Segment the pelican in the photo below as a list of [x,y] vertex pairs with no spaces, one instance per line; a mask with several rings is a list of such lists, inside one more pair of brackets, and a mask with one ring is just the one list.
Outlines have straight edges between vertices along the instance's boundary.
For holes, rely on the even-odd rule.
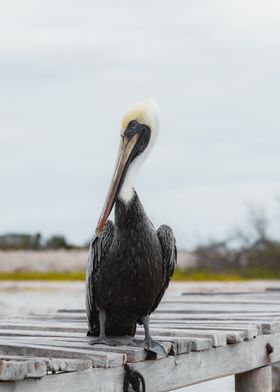
[[[149,316],[157,308],[168,286],[175,267],[177,255],[176,242],[171,228],[166,225],[162,225],[156,230],[146,214],[134,187],[134,182],[138,170],[151,151],[156,139],[159,125],[157,105],[154,100],[146,100],[136,104],[129,109],[121,123],[121,141],[115,169],[104,207],[98,222],[95,235],[90,244],[86,282],[86,307],[88,323],[88,335],[97,337],[93,344],[116,344],[112,337],[134,336],[137,324],[143,324],[145,333],[141,346],[150,349],[153,343],[149,326]],[[115,215],[114,222],[107,220],[114,205]]]

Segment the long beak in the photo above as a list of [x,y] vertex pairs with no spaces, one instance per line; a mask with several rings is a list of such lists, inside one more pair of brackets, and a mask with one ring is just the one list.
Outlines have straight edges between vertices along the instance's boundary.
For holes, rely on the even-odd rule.
[[100,237],[103,231],[104,227],[112,209],[117,196],[119,190],[122,183],[130,160],[131,154],[139,138],[139,134],[137,133],[131,138],[123,137],[121,143],[114,173],[104,206],[100,217],[98,223],[96,230],[96,236]]

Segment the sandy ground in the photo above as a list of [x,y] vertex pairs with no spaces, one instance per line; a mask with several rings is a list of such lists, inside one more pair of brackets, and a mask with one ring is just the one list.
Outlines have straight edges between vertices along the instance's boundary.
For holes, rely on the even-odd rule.
[[[21,313],[29,313],[41,311],[46,312],[61,308],[80,308],[84,307],[84,282],[63,282],[19,281],[0,281],[0,311],[2,314]],[[219,282],[172,282],[167,291],[166,295],[173,295],[180,294],[184,292],[244,292],[261,291],[266,288],[273,287],[280,288],[280,281],[254,281],[250,282],[227,282],[223,283]]]
[[[62,250],[39,250],[35,251],[30,250],[6,251],[0,250],[0,268],[1,272],[20,271],[85,271],[88,254],[88,249],[72,250]],[[190,252],[178,252],[177,262],[179,267],[184,268],[195,266],[195,258]]]

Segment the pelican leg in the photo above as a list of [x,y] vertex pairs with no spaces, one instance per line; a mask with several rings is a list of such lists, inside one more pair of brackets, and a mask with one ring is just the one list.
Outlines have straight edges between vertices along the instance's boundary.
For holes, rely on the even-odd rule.
[[143,324],[145,333],[144,341],[143,342],[145,348],[146,346],[148,350],[149,349],[152,347],[152,338],[150,333],[149,320],[149,316],[147,315],[142,318],[142,320]]
[[105,332],[106,318],[106,312],[104,311],[99,310],[99,317],[100,333],[99,337],[94,339],[89,342],[90,345],[103,344],[111,346],[121,346],[125,345],[130,341],[130,337],[118,337],[110,338],[112,337],[107,337]]
[[142,318],[143,326],[144,326],[145,336],[143,342],[144,348],[157,354],[159,354],[163,356],[167,356],[167,354],[164,347],[161,343],[157,341],[152,339],[150,332],[149,319],[149,315],[147,315]]
[[116,342],[106,337],[105,329],[106,319],[106,312],[104,311],[99,310],[99,317],[100,333],[99,337],[94,339],[95,340],[90,341],[89,345],[103,344],[112,346],[116,345]]
[[144,340],[135,339],[134,338],[132,342],[128,343],[128,345],[136,346],[145,348],[145,349],[158,355],[160,355],[160,357],[164,357],[168,356],[163,345],[159,342],[155,340],[153,340],[150,332],[149,319],[149,315],[145,315],[141,320],[143,324],[145,333]]

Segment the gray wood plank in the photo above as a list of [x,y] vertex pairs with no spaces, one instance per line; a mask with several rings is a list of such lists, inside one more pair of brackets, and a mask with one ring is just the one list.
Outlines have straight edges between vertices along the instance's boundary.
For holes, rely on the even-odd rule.
[[172,304],[176,303],[188,304],[192,303],[193,304],[219,304],[217,305],[224,304],[238,304],[245,305],[249,304],[268,305],[275,305],[280,304],[280,296],[277,298],[249,298],[228,296],[226,295],[222,297],[211,298],[213,297],[203,296],[200,297],[196,296],[191,297],[179,296],[172,298],[168,298],[163,301],[162,300],[162,304]]
[[[153,339],[160,342],[167,342],[171,344],[170,350],[174,354],[178,354],[187,353],[190,351],[202,351],[210,349],[213,347],[212,339],[208,338],[183,337],[161,336],[155,336],[154,334]],[[75,341],[80,340],[80,338],[52,338],[58,340]],[[144,337],[141,334],[140,337]]]
[[66,323],[35,323],[31,318],[29,321],[23,322],[18,321],[14,322],[8,320],[6,321],[0,321],[0,329],[15,329],[28,330],[33,329],[31,330],[45,331],[62,332],[60,331],[69,332],[77,332],[86,334],[88,330],[85,324],[74,326],[70,323],[64,324]]
[[[260,329],[264,333],[275,333],[280,331],[280,314],[278,320],[274,315],[273,318],[276,321],[267,320],[267,316],[261,318],[259,312],[256,316],[248,314],[250,315],[231,314],[229,320],[229,316],[224,314],[210,314],[206,315],[200,314],[193,314],[189,316],[185,315],[181,313],[176,314],[168,313],[153,313],[151,320],[151,324],[157,322],[161,322],[168,323],[171,319],[174,323],[180,320],[187,320],[189,324],[196,324],[196,320],[200,320],[199,323],[207,323],[211,324],[211,320],[216,322],[212,324],[216,324],[224,322],[226,324],[231,324],[234,319],[234,325],[238,327],[238,322],[235,320],[239,320],[241,325],[245,322],[255,326],[255,328]],[[71,318],[60,318],[56,319],[55,315],[45,318],[48,320],[56,321],[67,322],[71,321]],[[72,323],[76,321],[81,322],[81,317],[77,320],[72,321]],[[35,318],[35,321],[38,321],[38,318]],[[32,320],[34,320],[34,316],[32,316]],[[28,318],[24,319],[28,321]],[[86,318],[83,319],[86,321]]]
[[[187,354],[182,354],[178,356],[170,356],[159,361],[155,361],[149,360],[132,365],[133,369],[138,370],[144,377],[146,381],[147,392],[162,392],[179,388],[212,379],[227,376],[238,373],[242,373],[257,368],[280,361],[280,333],[272,335],[262,335],[253,340],[235,345],[228,345],[203,352],[191,352]],[[94,386],[95,391],[107,391],[122,392],[124,372],[122,367],[104,369],[100,368],[95,368],[76,373],[71,373],[55,375],[44,377],[40,380],[40,392],[48,392],[62,387],[69,392],[77,392],[77,384],[80,391],[86,391]],[[38,382],[29,379],[12,384],[3,382],[1,385],[3,392],[38,392]],[[268,358],[265,347],[268,342],[274,347],[274,351]]]
[[41,378],[47,374],[47,367],[45,361],[37,360],[17,361],[12,361],[0,360],[0,381],[7,381],[22,380],[29,377],[32,378]]
[[[145,349],[141,347],[129,346],[108,346],[103,344],[93,345],[95,346],[89,345],[89,342],[83,341],[73,341],[57,339],[52,339],[48,337],[42,337],[39,339],[35,337],[18,337],[9,342],[7,342],[6,337],[4,340],[0,338],[0,351],[1,349],[1,345],[5,345],[5,342],[17,344],[17,346],[32,346],[33,348],[46,346],[53,349],[55,347],[62,349],[66,348],[71,349],[76,349],[93,353],[95,352],[100,353],[114,353],[125,354],[128,362],[137,362],[145,360],[147,357],[148,353]],[[172,346],[171,342],[167,341],[163,341],[163,345],[166,352],[169,353],[171,350]]]
[[0,342],[0,357],[3,355],[18,355],[39,357],[58,358],[86,359],[88,359],[92,361],[93,366],[108,367],[120,366],[124,364],[127,359],[125,354],[111,353],[104,352],[91,350],[81,349],[54,347],[39,345],[26,344],[22,343],[18,344],[16,342],[6,341],[5,343]]
[[251,371],[242,373],[235,376],[235,392],[272,392],[272,383],[271,366],[268,366],[257,369]]
[[[244,331],[232,330],[226,330],[210,329],[193,328],[195,329],[188,328],[183,325],[182,327],[178,326],[170,326],[151,327],[151,333],[152,335],[161,333],[172,336],[188,336],[188,337],[192,336],[212,338],[214,347],[222,346],[226,344],[232,344],[240,342],[247,339],[248,334]],[[143,330],[139,328],[136,334],[144,334]]]
[[230,314],[230,315],[210,313],[208,314],[193,314],[187,315],[180,313],[155,313],[152,318],[151,322],[159,322],[163,320],[167,322],[172,321],[178,321],[183,320],[193,324],[198,323],[212,323],[210,322],[230,324],[233,323],[236,325],[246,323],[257,326],[261,326],[262,333],[273,333],[280,332],[280,316],[278,317],[272,316],[267,314],[263,315],[259,313],[253,315],[243,314]]
[[12,327],[5,329],[0,329],[0,337],[25,336],[46,337],[80,337],[89,340],[92,338],[88,337],[87,337],[85,333],[75,332],[67,332],[62,329],[58,331],[52,331],[44,330],[32,329],[32,325],[31,327],[24,329],[17,329],[19,328],[13,329],[13,327]]
[[[234,324],[230,326],[228,325],[225,326],[217,324],[211,323],[203,325],[201,324],[196,324],[194,325],[186,323],[161,323],[157,324],[151,324],[151,331],[158,326],[161,328],[174,329],[174,328],[179,329],[201,331],[206,331],[211,332],[223,331],[227,337],[230,336],[228,343],[236,343],[240,341],[253,339],[261,333],[261,328],[257,328],[256,326],[247,325],[238,325]],[[237,336],[235,337],[232,341],[232,336]]]
[[[223,346],[227,344],[227,337],[225,333],[220,331],[198,331],[194,330],[176,329],[171,329],[158,328],[154,329],[151,329],[151,332],[152,336],[159,336],[164,335],[162,336],[181,337],[188,337],[186,338],[195,337],[208,338],[212,339],[213,345],[215,347]],[[144,333],[143,331],[139,330],[136,335],[143,335]]]
[[179,312],[190,312],[201,313],[204,311],[211,312],[215,311],[221,313],[244,312],[248,313],[251,312],[268,312],[279,314],[279,304],[271,305],[249,304],[243,305],[238,303],[234,304],[230,304],[230,306],[227,304],[217,304],[211,303],[201,304],[189,303],[184,303],[164,304],[164,303],[159,305],[158,311],[170,312],[174,313]]
[[0,358],[0,381],[11,381],[22,380],[26,378],[40,378],[44,376],[49,372],[55,373],[60,372],[68,372],[81,371],[86,370],[92,367],[92,360],[83,360],[55,358],[56,359],[36,358],[31,358],[20,356],[5,356]]
[[[151,332],[154,339],[164,342],[170,353],[177,356],[175,361],[176,369],[181,366],[182,357],[187,362],[186,355],[193,356],[196,351],[206,351],[201,353],[200,366],[207,366],[204,376],[208,374],[212,367],[216,366],[216,373],[222,370],[217,368],[219,360],[209,363],[217,351],[227,357],[229,349],[238,354],[240,349],[246,355],[245,362],[250,357],[250,353],[246,354],[246,347],[254,347],[250,344],[258,341],[260,351],[268,363],[274,360],[278,354],[267,355],[263,343],[270,339],[270,344],[276,336],[280,337],[280,294],[253,293],[255,294],[192,295],[165,297],[159,308],[151,317]],[[85,336],[87,330],[86,319],[84,309],[75,309],[62,311],[46,315],[42,314],[36,314],[29,316],[11,316],[7,319],[0,319],[0,355],[3,371],[6,375],[13,370],[13,377],[38,377],[46,371],[65,371],[62,369],[70,369],[69,356],[79,362],[72,365],[72,369],[85,366],[100,366],[108,368],[106,371],[114,372],[114,369],[109,370],[110,366],[117,366],[116,374],[122,374],[121,365],[127,360],[137,368],[142,369],[141,364],[149,362],[153,368],[155,363],[169,363],[169,358],[154,362],[144,361],[147,356],[146,351],[139,347],[119,347],[97,346],[89,347],[88,342],[92,339]],[[145,366],[144,371],[152,377],[153,383],[159,374],[153,375]],[[143,338],[143,327],[138,327],[136,336]],[[53,357],[52,370],[47,359],[48,355]],[[232,361],[223,366],[236,366],[234,357]],[[239,364],[238,371],[248,371]],[[200,373],[202,369],[196,369],[196,378]],[[160,374],[164,366],[159,366],[158,370]],[[23,362],[16,358],[26,358]],[[35,362],[39,371],[35,372]],[[45,356],[45,362],[40,359]]]

